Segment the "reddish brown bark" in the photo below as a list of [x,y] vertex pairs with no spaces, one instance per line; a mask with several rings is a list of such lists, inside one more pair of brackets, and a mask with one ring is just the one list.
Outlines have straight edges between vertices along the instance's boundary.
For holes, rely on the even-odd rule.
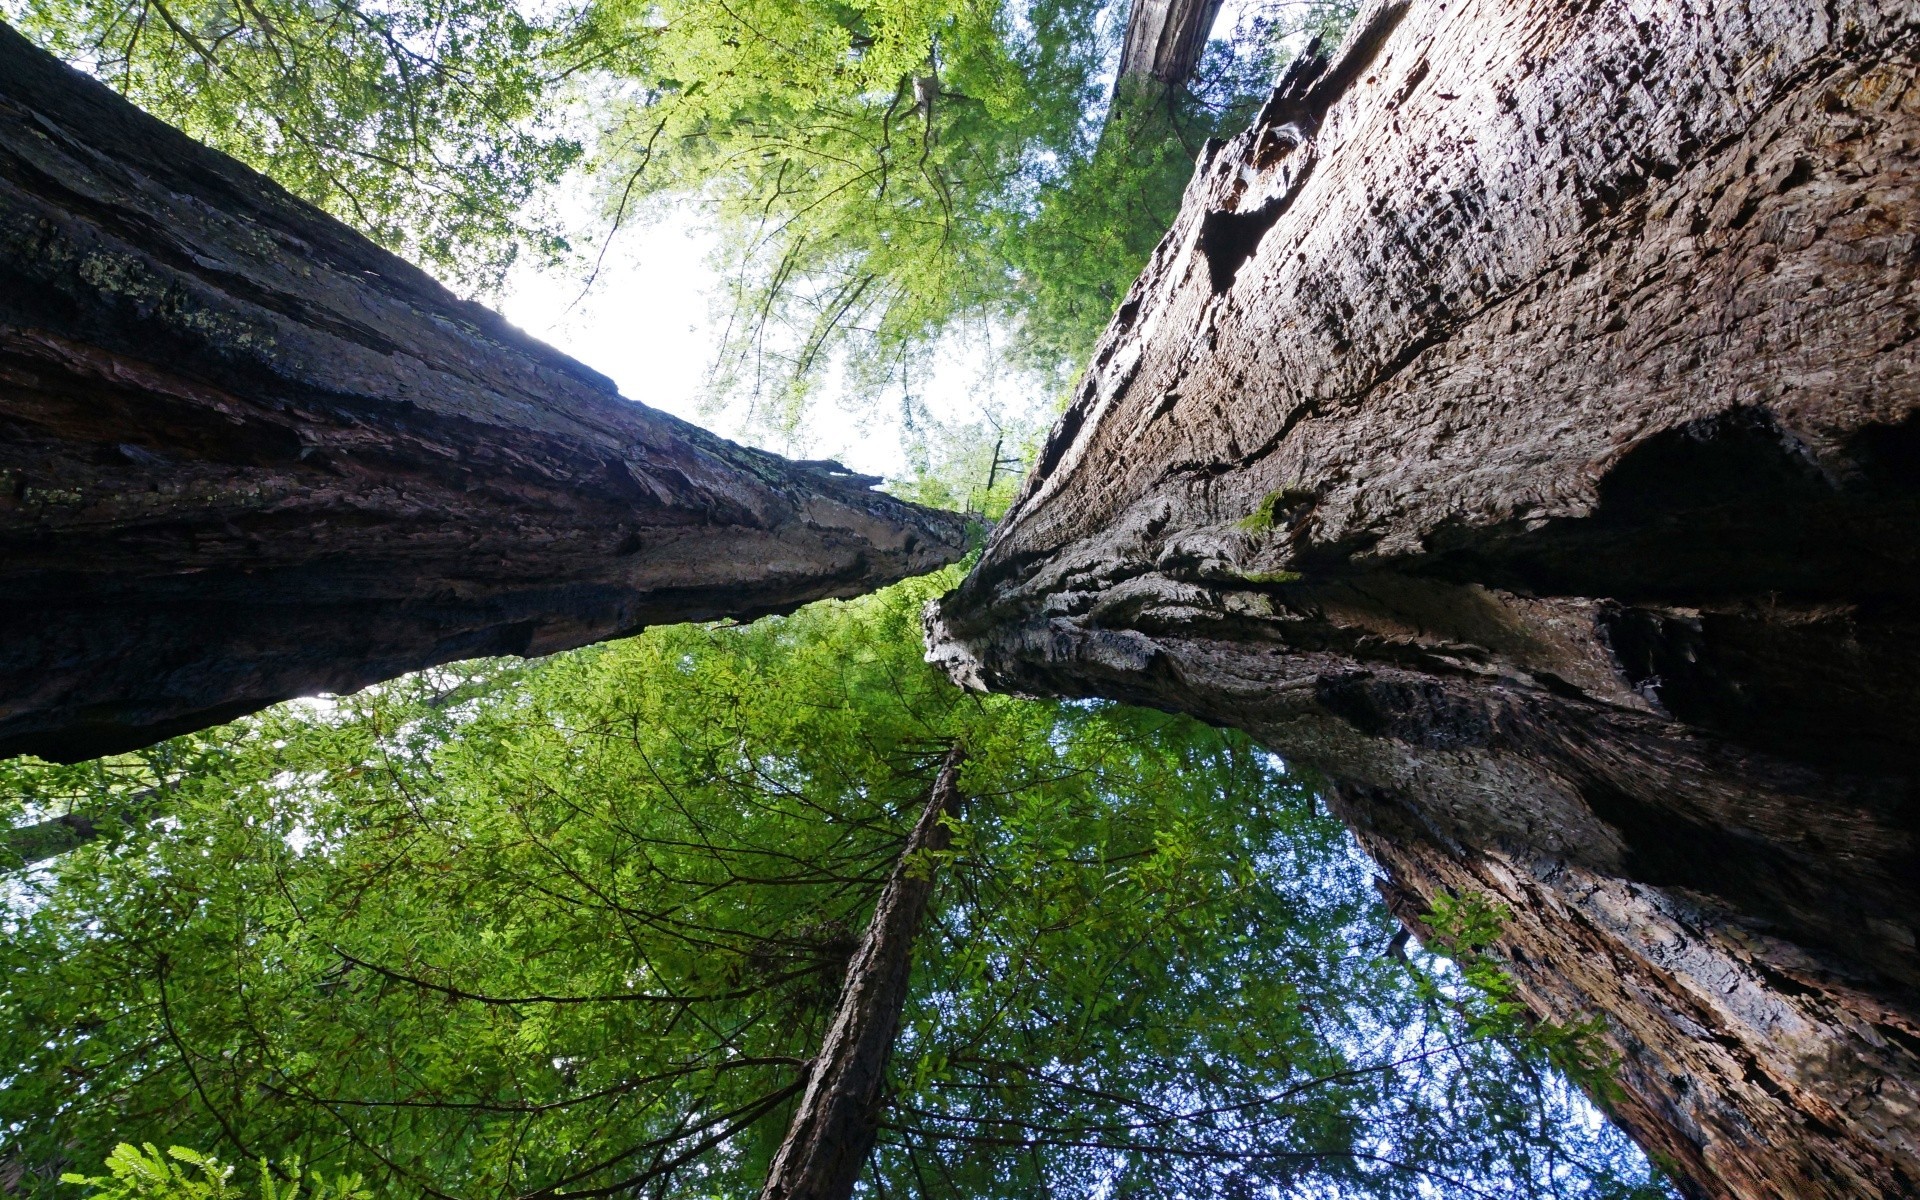
[[937,861],[931,857],[951,845],[951,831],[942,818],[958,810],[958,774],[965,754],[957,746],[946,755],[926,805],[884,887],[868,927],[849,964],[841,995],[787,1134],[775,1156],[760,1200],[848,1200],[876,1140],[887,1066],[907,996],[912,952],[931,895]]
[[990,688],[1124,698],[1238,726],[1334,779],[1334,801],[1398,888],[1421,900],[1465,888],[1494,894],[1516,912],[1502,947],[1526,997],[1543,1016],[1603,1013],[1623,1061],[1620,1121],[1698,1196],[1805,1198],[1920,1195],[1920,416],[1920,23],[1911,4],[1712,0],[1695,6],[1417,1],[1367,12],[1333,62],[1302,62],[1244,135],[1205,154],[1182,214],[1097,349],[1083,385],[976,571],[932,616],[933,651],[959,679]]
[[527,336],[254,173],[184,137],[0,27],[0,596],[0,752],[83,758],[206,725],[295,694],[345,690],[429,664],[488,654],[541,654],[664,622],[779,612],[820,597],[852,595],[951,560],[961,552],[960,520],[893,500],[833,464],[796,463],[737,446],[620,396],[609,380]]

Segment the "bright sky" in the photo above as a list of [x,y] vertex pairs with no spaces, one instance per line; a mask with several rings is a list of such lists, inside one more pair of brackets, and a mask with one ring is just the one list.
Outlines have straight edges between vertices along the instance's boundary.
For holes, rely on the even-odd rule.
[[[615,380],[626,396],[693,421],[737,440],[747,441],[735,415],[700,411],[702,385],[715,354],[720,332],[713,319],[715,274],[708,260],[714,244],[694,213],[686,211],[621,231],[591,293],[581,300],[579,279],[521,270],[496,304],[516,324]],[[852,413],[834,402],[830,384],[798,444],[763,443],[767,449],[797,457],[837,459],[855,471],[898,476],[906,467],[898,415],[886,406]],[[989,415],[1027,417],[1038,413],[1053,398],[1026,393],[1026,381],[993,369],[993,354],[976,345],[955,350],[917,396],[941,422],[973,422]],[[1273,6],[1271,0],[1226,0],[1215,25],[1215,36],[1229,36],[1240,23]],[[562,209],[574,208],[587,226],[589,197],[563,197]]]
[[[681,416],[736,440],[757,441],[739,429],[737,415],[701,411],[702,386],[713,360],[721,332],[714,319],[713,290],[718,281],[708,258],[715,242],[691,212],[621,231],[591,291],[582,299],[579,278],[519,270],[494,304],[515,324],[615,380],[625,396]],[[798,444],[762,443],[768,449],[795,457],[836,459],[856,471],[892,477],[906,468],[898,414],[887,404],[852,412],[835,402],[830,384]],[[988,354],[972,346],[944,359],[923,391],[915,393],[940,421],[970,421],[1045,404],[1048,397],[1020,395],[1017,381],[1005,380],[1015,390],[985,386],[993,374]]]
[[704,424],[695,404],[717,335],[710,322],[708,289],[713,275],[705,259],[713,241],[684,219],[631,230],[614,247],[593,290],[581,299],[581,281],[556,273],[516,272],[505,295],[497,301],[504,315],[520,327],[613,378],[627,397]]

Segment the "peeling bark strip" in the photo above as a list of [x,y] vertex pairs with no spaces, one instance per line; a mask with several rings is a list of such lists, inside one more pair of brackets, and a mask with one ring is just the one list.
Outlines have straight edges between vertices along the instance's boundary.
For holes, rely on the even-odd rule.
[[927,856],[948,848],[952,833],[941,817],[958,810],[958,774],[965,754],[958,745],[946,754],[926,805],[884,887],[868,927],[849,964],[843,990],[801,1100],[770,1169],[760,1200],[845,1200],[850,1197],[876,1138],[887,1065],[907,995],[912,951],[931,893],[936,863]]
[[1920,799],[1920,253],[1920,22],[1912,3],[1702,0],[1690,5],[1538,0],[1417,0],[1364,13],[1338,56],[1301,61],[1246,134],[1205,154],[1178,221],[1118,314],[1020,498],[967,582],[929,616],[934,655],[959,679],[998,690],[1120,697],[1239,727],[1335,779],[1338,806],[1393,882],[1422,905],[1450,889],[1488,892],[1517,913],[1501,946],[1530,1004],[1550,1018],[1604,1011],[1622,1058],[1620,1121],[1701,1197],[1920,1196]]
[[205,149],[0,27],[0,596],[0,755],[26,751],[66,760],[117,750],[220,721],[295,694],[346,690],[434,663],[489,654],[544,654],[658,623],[785,611],[820,597],[854,595],[958,557],[961,522],[869,491],[875,480],[749,450],[620,397],[610,381],[531,338],[224,156]]

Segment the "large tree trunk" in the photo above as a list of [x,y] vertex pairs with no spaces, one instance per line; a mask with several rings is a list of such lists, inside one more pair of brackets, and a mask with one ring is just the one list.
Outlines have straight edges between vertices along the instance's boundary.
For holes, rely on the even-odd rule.
[[1692,5],[1418,0],[1364,13],[1335,60],[1299,63],[1247,133],[1205,155],[1180,217],[1098,348],[1078,395],[973,575],[929,617],[934,655],[964,682],[1026,692],[1115,696],[1237,726],[1332,777],[1338,806],[1395,884],[1422,899],[1473,888],[1515,910],[1502,946],[1529,1003],[1549,1018],[1603,1012],[1622,1060],[1619,1120],[1701,1197],[1889,1197],[1920,1195],[1920,832],[1914,764],[1920,744],[1920,27],[1910,3],[1707,0]]
[[912,953],[932,891],[938,854],[951,844],[951,830],[942,818],[958,810],[958,776],[965,752],[957,746],[946,755],[921,816],[909,836],[878,901],[865,934],[850,961],[836,1009],[810,1071],[808,1083],[771,1166],[760,1200],[848,1200],[876,1140],[888,1063],[908,992]]
[[242,166],[193,142],[0,27],[0,596],[0,752],[89,757],[209,724],[296,694],[344,690],[456,657],[547,653],[661,622],[778,613],[819,597],[854,595],[959,556],[961,522],[869,491],[870,479],[745,449],[619,396],[610,381],[527,336]]

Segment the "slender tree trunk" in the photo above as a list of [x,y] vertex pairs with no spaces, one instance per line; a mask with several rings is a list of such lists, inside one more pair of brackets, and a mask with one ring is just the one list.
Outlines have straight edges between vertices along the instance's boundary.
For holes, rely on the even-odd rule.
[[887,1066],[908,991],[912,948],[924,919],[937,864],[929,855],[947,849],[952,834],[941,818],[958,809],[958,775],[964,753],[957,745],[945,757],[926,805],[884,887],[869,925],[851,960],[837,1007],[786,1135],[773,1160],[760,1200],[848,1200],[876,1139]]
[[1205,154],[1179,218],[1102,341],[1078,393],[976,570],[929,618],[934,656],[975,687],[1124,698],[1240,727],[1333,778],[1336,805],[1414,909],[1449,891],[1489,892],[1516,912],[1500,946],[1530,1005],[1547,1018],[1603,1013],[1622,1062],[1619,1120],[1697,1196],[1796,1199],[1920,1196],[1920,416],[1920,22],[1911,3],[1708,0],[1689,6],[1416,0],[1365,12],[1337,56],[1297,64],[1246,134]]
[[1224,0],[1131,0],[1116,77],[1116,95],[1125,87],[1151,87],[1158,92],[1183,88],[1196,69]]
[[72,759],[131,747],[304,693],[343,690],[462,656],[546,653],[664,622],[781,612],[820,597],[853,595],[954,559],[963,549],[960,519],[893,500],[835,464],[797,463],[743,448],[620,396],[609,380],[529,337],[250,171],[169,128],[0,27],[0,596],[0,751]]

